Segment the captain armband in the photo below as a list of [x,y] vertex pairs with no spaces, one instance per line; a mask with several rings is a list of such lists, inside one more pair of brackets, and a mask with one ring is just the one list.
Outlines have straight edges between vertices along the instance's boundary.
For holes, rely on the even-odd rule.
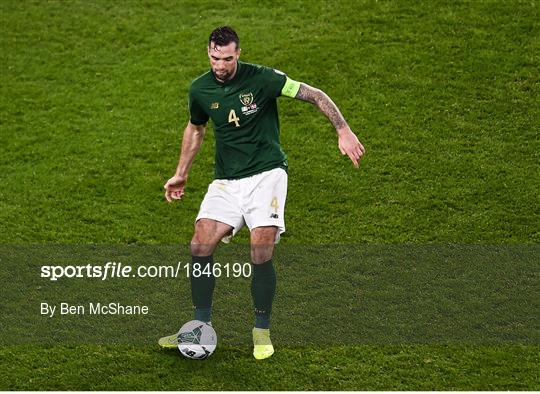
[[281,91],[281,95],[292,98],[295,98],[300,88],[300,82],[295,81],[287,77],[284,85]]

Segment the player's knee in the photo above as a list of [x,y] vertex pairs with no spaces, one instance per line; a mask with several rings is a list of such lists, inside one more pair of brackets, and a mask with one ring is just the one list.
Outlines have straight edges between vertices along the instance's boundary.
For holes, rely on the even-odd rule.
[[190,245],[190,249],[192,257],[193,256],[208,256],[212,254],[212,250],[207,245],[195,243],[192,242]]
[[252,263],[256,265],[261,264],[271,259],[273,254],[273,245],[256,245],[251,247],[251,257]]
[[195,225],[195,229],[193,237],[190,244],[191,254],[194,256],[207,256],[212,255],[216,247],[220,237],[216,237],[216,222],[211,220],[201,219]]
[[270,226],[268,227],[262,227],[253,229],[251,235],[251,258],[253,264],[261,264],[271,259],[273,254],[275,238],[278,230],[275,226]]
[[213,245],[209,242],[208,238],[204,236],[205,235],[200,233],[196,232],[195,233],[191,241],[190,246],[191,255],[196,256],[208,256],[212,254],[215,247],[215,245]]

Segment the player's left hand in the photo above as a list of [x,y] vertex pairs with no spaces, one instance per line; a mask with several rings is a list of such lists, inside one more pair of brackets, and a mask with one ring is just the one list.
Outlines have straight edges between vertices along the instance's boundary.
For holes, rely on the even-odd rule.
[[356,168],[360,167],[359,166],[359,162],[362,157],[365,153],[365,148],[358,139],[356,135],[348,128],[338,131],[338,145],[342,155],[347,155],[353,163]]

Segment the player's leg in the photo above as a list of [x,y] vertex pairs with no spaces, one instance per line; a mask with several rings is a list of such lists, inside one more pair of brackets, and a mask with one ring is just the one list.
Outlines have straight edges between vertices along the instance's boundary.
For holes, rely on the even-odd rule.
[[[222,238],[232,231],[232,226],[226,224],[212,219],[201,219],[196,222],[194,234],[190,246],[192,258],[191,274],[190,278],[191,284],[192,300],[195,310],[195,320],[210,322],[211,318],[212,297],[215,285],[215,278],[213,275],[213,253],[219,242]],[[159,339],[158,344],[163,348],[172,349],[178,347],[178,334],[173,334]],[[195,267],[200,275],[195,276],[193,273]]]
[[276,275],[272,259],[274,247],[280,236],[285,230],[284,211],[287,189],[287,174],[281,167],[260,174],[252,178],[250,182],[251,190],[248,198],[244,199],[250,203],[243,209],[247,213],[244,217],[251,232],[251,257],[253,265],[252,294],[255,311],[255,328],[262,329],[269,329],[271,308],[276,286]]
[[255,265],[260,265],[271,259],[272,259],[275,242],[279,229],[277,226],[261,226],[252,229],[250,235],[251,255],[252,263]]
[[274,248],[274,244],[279,228],[275,226],[265,226],[252,229],[251,234],[251,257],[253,265],[253,273],[251,287],[251,291],[255,314],[255,326],[253,330],[254,351],[253,352],[254,357],[258,359],[264,359],[269,357],[275,352],[271,342],[269,329],[272,304],[276,289],[276,273],[273,265],[272,258]]
[[[192,238],[190,247],[191,251],[191,298],[195,311],[195,320],[200,320],[206,322],[210,322],[212,315],[212,297],[214,293],[214,288],[216,284],[216,279],[213,274],[213,253],[221,239],[232,231],[232,227],[224,223],[210,219],[199,219],[195,224],[195,231]],[[162,347],[168,349],[175,349],[178,345],[178,334],[172,334],[159,339],[158,344]],[[193,275],[195,268],[200,275]]]
[[[219,242],[223,237],[232,232],[233,227],[224,223],[210,219],[199,219],[195,225],[195,231],[190,245],[192,258],[191,273],[190,279],[191,285],[192,300],[195,310],[195,319],[206,322],[211,322],[211,314],[212,300],[215,283],[215,278],[213,274],[213,254]],[[194,272],[198,273],[195,276]]]
[[255,313],[255,328],[268,329],[270,324],[270,316],[276,288],[276,273],[273,265],[272,258],[275,240],[278,228],[274,226],[266,226],[252,229],[250,238],[251,248],[251,256],[253,267],[253,273],[251,287],[251,291]]
[[252,202],[243,209],[249,213],[244,216],[245,221],[251,231],[251,254],[253,266],[252,284],[251,289],[255,313],[255,326],[253,330],[254,352],[255,358],[262,359],[270,357],[274,352],[270,337],[269,326],[273,300],[276,288],[276,274],[272,260],[274,244],[278,242],[281,233],[285,232],[284,209],[287,191],[287,173],[282,169],[278,168],[260,174],[252,178],[250,195],[247,201]]
[[272,260],[275,238],[279,230],[276,226],[255,227],[251,232],[251,256],[253,267],[253,277],[251,290],[254,302],[256,318],[255,327],[260,328],[269,328],[269,321],[273,298],[275,294],[276,284],[276,274]]
[[[238,206],[235,195],[237,191],[233,185],[226,181],[216,180],[210,184],[201,206],[196,221],[194,234],[191,242],[192,266],[190,278],[193,304],[195,308],[195,319],[209,322],[211,318],[211,309],[213,292],[215,284],[215,278],[213,274],[213,253],[220,239],[238,231],[244,224],[241,210]],[[159,345],[165,348],[175,348],[178,342],[176,334],[159,339]],[[195,263],[197,266],[197,273],[210,273],[210,275],[193,275]]]
[[212,255],[216,248],[220,240],[233,231],[233,227],[232,226],[217,220],[202,218],[196,222],[193,236],[190,244],[190,248],[192,256],[205,256]]
[[[201,205],[195,224],[195,229],[191,244],[192,265],[190,278],[193,304],[195,308],[195,319],[207,322],[211,320],[211,311],[212,297],[216,279],[213,275],[213,252],[221,239],[240,229],[243,224],[242,211],[238,205],[236,195],[237,191],[234,183],[223,180],[215,180],[210,185]],[[204,274],[200,275],[194,275],[195,272]]]

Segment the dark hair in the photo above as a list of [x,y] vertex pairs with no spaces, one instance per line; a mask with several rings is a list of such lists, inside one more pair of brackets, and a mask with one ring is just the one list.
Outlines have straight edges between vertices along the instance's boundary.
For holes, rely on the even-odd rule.
[[209,37],[208,43],[209,47],[212,41],[216,46],[225,46],[233,42],[236,44],[236,48],[240,47],[239,46],[239,38],[236,32],[231,27],[227,26],[223,26],[217,28],[212,31]]

